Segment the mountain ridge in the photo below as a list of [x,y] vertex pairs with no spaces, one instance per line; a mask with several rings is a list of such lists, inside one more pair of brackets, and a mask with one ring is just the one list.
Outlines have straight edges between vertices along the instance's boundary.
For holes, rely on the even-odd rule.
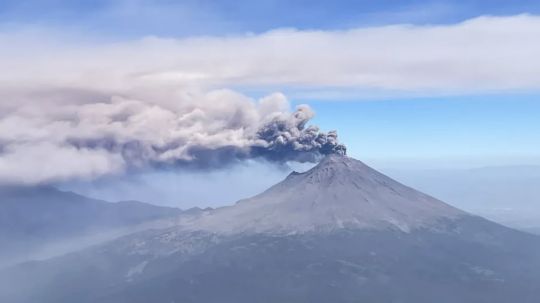
[[[14,303],[148,303],[184,302],[189,303],[267,303],[284,302],[307,303],[343,303],[366,302],[395,303],[506,303],[510,302],[535,303],[540,295],[540,237],[510,229],[482,218],[465,213],[389,178],[354,159],[329,157],[307,173],[295,173],[261,194],[220,209],[200,211],[189,219],[178,221],[178,225],[160,229],[150,229],[114,240],[102,245],[48,260],[23,264],[0,271],[0,301]],[[368,225],[348,224],[347,219],[366,219],[358,216],[375,215],[386,220],[380,225],[373,225],[375,221],[367,221]],[[388,220],[388,210],[397,222]]]
[[432,197],[404,185],[380,173],[358,160],[342,155],[329,155],[313,168],[303,173],[293,172],[282,181],[256,196],[238,201],[235,205],[216,209],[201,217],[183,224],[187,228],[193,230],[201,229],[221,233],[264,232],[289,233],[330,230],[344,228],[361,228],[374,229],[395,228],[404,231],[431,225],[442,219],[450,219],[468,215],[468,214]]
[[39,185],[41,186],[0,186],[0,246],[4,248],[0,253],[0,266],[19,260],[25,260],[25,256],[32,257],[37,252],[52,246],[63,246],[65,242],[73,242],[80,238],[87,238],[112,232],[116,234],[119,230],[127,230],[136,226],[157,220],[172,218],[181,214],[182,210],[168,207],[155,206],[151,204],[135,201],[129,201],[111,202],[90,198],[73,192],[63,191],[51,186]]

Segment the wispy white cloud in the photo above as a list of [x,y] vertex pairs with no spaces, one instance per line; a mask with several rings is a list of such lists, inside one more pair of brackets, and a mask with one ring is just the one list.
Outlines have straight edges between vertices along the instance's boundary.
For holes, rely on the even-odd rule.
[[64,87],[119,92],[159,85],[166,87],[193,86],[246,86],[251,87],[282,86],[303,88],[337,87],[432,92],[460,92],[521,89],[539,89],[540,62],[536,58],[540,48],[537,38],[540,34],[540,17],[527,15],[509,17],[482,17],[452,25],[424,26],[401,25],[363,28],[344,31],[312,31],[278,30],[259,35],[181,39],[146,38],[136,41],[81,46],[68,44],[42,47],[42,43],[48,37],[32,37],[32,41],[26,41],[24,35],[17,37],[4,33],[0,38],[2,45],[1,66],[11,72],[0,75],[0,84],[16,87],[21,85],[30,86]]

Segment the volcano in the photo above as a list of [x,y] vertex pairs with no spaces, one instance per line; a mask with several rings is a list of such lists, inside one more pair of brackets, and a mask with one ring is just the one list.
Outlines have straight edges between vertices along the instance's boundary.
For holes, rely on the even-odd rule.
[[25,264],[3,271],[0,293],[1,302],[191,302],[220,303],[327,302],[450,303],[537,302],[540,292],[540,241],[538,237],[510,229],[460,210],[406,186],[347,156],[331,155],[307,172],[290,174],[286,179],[257,196],[240,201],[233,205],[203,212],[191,217],[182,217],[174,227],[144,231],[118,239],[107,244],[46,261]]
[[328,232],[344,229],[373,229],[377,230],[396,229],[406,232],[416,229],[425,228],[447,219],[457,219],[468,214],[450,206],[441,201],[408,187],[382,174],[359,161],[343,155],[331,155],[326,157],[314,168],[304,173],[293,172],[284,180],[261,194],[249,199],[243,200],[230,207],[224,207],[187,225],[189,228],[206,230],[218,233],[261,233],[284,234],[315,232]]

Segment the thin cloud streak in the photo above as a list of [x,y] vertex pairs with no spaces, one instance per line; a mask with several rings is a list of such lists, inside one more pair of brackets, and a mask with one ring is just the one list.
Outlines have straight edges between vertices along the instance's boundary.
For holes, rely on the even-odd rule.
[[0,75],[0,84],[15,89],[62,87],[104,91],[128,91],[156,85],[169,88],[182,86],[209,87],[254,87],[281,86],[303,88],[337,87],[422,92],[426,94],[445,92],[471,92],[499,90],[522,90],[539,89],[540,64],[536,58],[540,48],[537,38],[540,34],[540,16],[520,15],[508,17],[481,17],[453,25],[424,26],[400,25],[362,28],[343,31],[317,31],[277,30],[258,35],[180,39],[165,39],[150,37],[135,41],[89,45],[81,47],[66,45],[39,48],[40,41],[30,42],[25,40],[24,34],[5,34],[0,37],[3,45],[1,66],[12,72]]

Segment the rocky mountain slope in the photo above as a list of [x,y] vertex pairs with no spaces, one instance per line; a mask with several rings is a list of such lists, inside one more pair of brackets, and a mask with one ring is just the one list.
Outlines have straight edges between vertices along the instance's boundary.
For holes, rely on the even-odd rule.
[[292,172],[286,179],[262,193],[252,198],[240,201],[233,206],[221,208],[193,222],[186,222],[186,227],[190,229],[232,234],[245,232],[286,233],[297,233],[329,231],[347,228],[354,229],[397,229],[407,232],[414,229],[430,226],[440,220],[458,218],[467,214],[440,201],[397,182],[369,167],[360,161],[341,155],[331,155],[324,158],[315,168],[303,173]]
[[33,262],[0,271],[0,301],[13,302],[194,302],[245,303],[264,302],[313,302],[450,303],[537,302],[540,292],[540,242],[539,237],[510,229],[466,213],[403,185],[379,173],[356,160],[343,156],[330,156],[308,172],[291,174],[287,179],[259,195],[231,206],[205,212],[180,220],[176,226],[134,234],[87,250],[42,262]]

